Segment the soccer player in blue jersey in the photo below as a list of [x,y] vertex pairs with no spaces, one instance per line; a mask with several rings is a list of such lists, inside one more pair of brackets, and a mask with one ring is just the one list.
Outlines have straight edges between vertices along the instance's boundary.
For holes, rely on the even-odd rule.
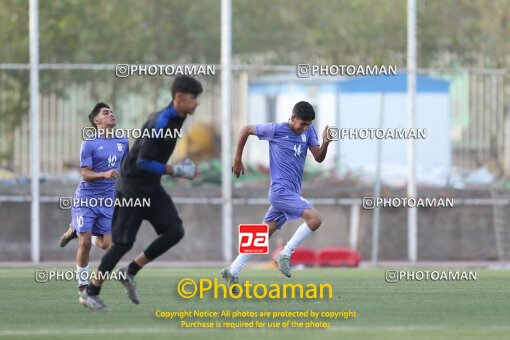
[[[269,200],[271,205],[264,218],[263,222],[269,226],[269,237],[287,221],[302,218],[306,221],[300,226],[281,252],[274,259],[279,269],[285,276],[290,277],[290,258],[300,243],[321,226],[322,218],[318,211],[305,199],[301,196],[302,175],[308,148],[312,154],[315,160],[320,163],[325,159],[329,142],[326,126],[322,136],[323,140],[322,146],[319,144],[317,134],[312,124],[315,117],[313,106],[304,100],[294,105],[291,117],[288,122],[251,125],[245,126],[242,130],[238,143],[232,170],[237,179],[245,171],[242,161],[242,155],[245,144],[250,135],[255,135],[261,140],[269,141],[270,161],[270,173],[271,181],[269,193]],[[229,286],[239,282],[239,273],[253,254],[239,254],[230,267],[224,268],[220,274],[227,280]]]
[[[103,257],[97,270],[98,274],[81,294],[79,300],[81,304],[95,311],[109,311],[99,295],[105,276],[112,271],[120,260],[132,247],[143,220],[149,221],[159,236],[126,267],[119,269],[118,281],[124,286],[128,298],[135,304],[140,304],[134,278],[143,267],[164,253],[180,241],[184,236],[183,223],[171,198],[160,183],[162,175],[191,179],[195,176],[196,168],[193,162],[188,159],[172,166],[167,163],[176,146],[177,138],[161,136],[153,138],[141,137],[137,139],[122,165],[116,189],[116,198],[150,198],[150,207],[115,207],[112,228],[112,246]],[[192,115],[199,104],[198,97],[203,91],[202,84],[191,76],[177,76],[171,86],[172,100],[167,107],[150,115],[141,129],[146,132],[155,131],[173,132],[181,129],[188,115]]]
[[[111,203],[115,197],[115,182],[119,172],[121,163],[128,151],[129,146],[127,138],[114,138],[113,130],[116,125],[115,115],[108,104],[100,102],[95,105],[89,115],[89,121],[98,130],[94,139],[83,141],[81,146],[80,163],[82,178],[75,193],[72,210],[72,222],[67,232],[63,234],[60,240],[60,247],[65,246],[71,239],[79,237],[79,246],[76,258],[77,264],[78,290],[82,291],[88,284],[88,271],[89,255],[92,243],[105,250],[111,246],[111,230],[113,210],[113,206],[105,206],[104,202]],[[98,197],[104,200],[97,201]]]

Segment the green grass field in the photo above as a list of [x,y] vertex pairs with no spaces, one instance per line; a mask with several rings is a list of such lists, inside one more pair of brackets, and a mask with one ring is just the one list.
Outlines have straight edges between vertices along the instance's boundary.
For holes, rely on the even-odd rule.
[[[1,284],[0,295],[0,337],[20,338],[73,339],[105,337],[112,339],[118,338],[183,339],[257,339],[261,338],[288,339],[309,339],[313,337],[326,339],[508,339],[510,332],[510,271],[477,270],[477,281],[458,282],[446,281],[431,281],[386,283],[383,269],[316,269],[294,270],[292,279],[285,278],[275,270],[263,269],[249,269],[244,272],[243,280],[249,280],[253,283],[330,283],[333,287],[333,298],[321,300],[282,299],[278,300],[214,299],[209,295],[201,300],[197,298],[184,299],[177,294],[177,284],[182,278],[189,277],[196,279],[218,277],[219,269],[149,269],[142,271],[137,277],[141,305],[134,305],[125,296],[120,284],[113,282],[106,283],[102,292],[103,299],[112,311],[108,313],[93,312],[79,305],[75,282],[62,282],[36,283],[34,279],[34,269],[0,269]],[[175,319],[158,319],[153,314],[158,309],[162,311],[178,311],[195,310],[220,311],[224,310],[239,311],[329,311],[356,310],[357,318],[333,320],[330,328],[310,330],[298,329],[185,329],[180,327],[180,321]],[[255,318],[261,321],[272,321],[266,318]],[[250,321],[253,319],[238,319],[234,321]],[[290,318],[281,318],[273,321],[284,321]]]

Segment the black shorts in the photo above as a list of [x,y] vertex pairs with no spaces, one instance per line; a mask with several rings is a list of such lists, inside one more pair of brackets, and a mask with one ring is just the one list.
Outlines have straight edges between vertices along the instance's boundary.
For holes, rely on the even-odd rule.
[[132,198],[133,201],[138,198],[140,203],[144,199],[150,199],[149,206],[131,207],[116,206],[114,210],[112,222],[112,239],[113,243],[118,243],[131,244],[135,242],[137,233],[143,220],[148,220],[152,225],[158,235],[162,234],[173,228],[182,228],[182,222],[171,198],[161,186],[149,194],[144,194],[143,196],[127,195],[117,191],[116,196],[121,202],[123,198]]

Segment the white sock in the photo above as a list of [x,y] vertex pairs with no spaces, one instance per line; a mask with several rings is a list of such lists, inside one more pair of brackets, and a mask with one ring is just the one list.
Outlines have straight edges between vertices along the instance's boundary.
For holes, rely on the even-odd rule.
[[303,223],[296,231],[290,240],[289,240],[284,248],[280,254],[290,257],[296,249],[302,242],[305,239],[313,233],[313,232],[310,228],[306,223]]
[[78,285],[87,285],[88,283],[88,273],[89,269],[88,265],[85,267],[79,267],[79,265],[76,265],[77,271]]
[[99,247],[96,242],[97,238],[97,236],[93,235],[91,237],[91,242],[94,246]]
[[240,272],[245,265],[252,256],[254,254],[249,254],[243,253],[245,254],[239,254],[236,258],[232,263],[230,267],[230,274],[233,276],[238,277]]

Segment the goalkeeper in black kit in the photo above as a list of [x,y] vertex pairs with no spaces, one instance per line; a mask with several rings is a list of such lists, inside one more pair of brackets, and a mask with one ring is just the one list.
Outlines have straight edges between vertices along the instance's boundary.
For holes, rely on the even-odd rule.
[[192,115],[199,104],[198,97],[203,91],[201,83],[190,76],[177,76],[172,84],[172,102],[164,109],[149,116],[142,128],[143,136],[137,139],[122,164],[116,188],[116,196],[121,201],[149,199],[149,206],[139,207],[130,207],[116,206],[113,214],[112,227],[112,246],[103,257],[94,278],[88,286],[81,292],[79,300],[82,305],[96,311],[109,311],[99,296],[103,281],[114,268],[120,260],[132,247],[141,224],[143,220],[148,220],[152,225],[159,236],[125,268],[121,268],[115,276],[124,287],[128,297],[134,304],[139,304],[134,278],[140,269],[164,253],[181,240],[184,235],[183,224],[171,199],[160,184],[161,176],[165,174],[190,179],[195,176],[195,165],[189,158],[174,166],[166,164],[175,147],[177,139],[167,137],[179,135],[175,131],[180,130],[188,114]]

